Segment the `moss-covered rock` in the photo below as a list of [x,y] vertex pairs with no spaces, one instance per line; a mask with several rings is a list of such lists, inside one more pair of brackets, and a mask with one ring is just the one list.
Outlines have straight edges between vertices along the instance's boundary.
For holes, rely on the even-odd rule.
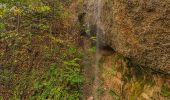
[[[159,70],[166,71],[164,72],[170,73],[170,1],[168,0],[160,1],[162,0],[102,0],[101,7],[102,8],[101,15],[101,25],[98,25],[98,28],[101,30],[100,39],[103,43],[109,45],[117,51],[127,57],[131,58],[133,62],[139,64],[143,66],[148,66],[154,69]],[[96,9],[94,5],[97,0],[93,0],[95,1],[88,1],[93,3],[88,3],[87,12],[88,12],[86,20],[93,25],[96,23],[93,18],[93,14]]]

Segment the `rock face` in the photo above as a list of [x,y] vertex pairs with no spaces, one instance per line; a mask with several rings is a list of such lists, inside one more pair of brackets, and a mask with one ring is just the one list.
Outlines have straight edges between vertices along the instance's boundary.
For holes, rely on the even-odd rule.
[[[100,25],[97,27],[101,30],[100,37],[100,41],[107,45],[111,46],[114,50],[123,55],[130,58],[135,63],[143,66],[150,67],[156,70],[161,70],[170,73],[170,0],[102,0],[101,11],[101,18],[100,16],[101,21]],[[93,13],[96,8],[95,7],[94,9],[92,4],[96,4],[94,3],[89,3],[87,7],[87,16],[86,18],[87,22],[91,24],[91,26],[95,26],[94,18],[92,18]],[[98,0],[90,0],[95,2]]]

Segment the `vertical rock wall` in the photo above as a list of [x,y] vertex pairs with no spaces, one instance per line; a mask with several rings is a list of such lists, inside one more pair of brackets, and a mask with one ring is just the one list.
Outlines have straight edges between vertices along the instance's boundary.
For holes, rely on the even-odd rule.
[[[96,28],[100,28],[101,32],[100,37],[100,41],[107,45],[111,46],[116,51],[121,54],[132,59],[133,62],[140,65],[153,68],[153,69],[165,71],[165,72],[170,73],[170,0],[103,0],[102,6],[101,23],[100,27]],[[90,23],[91,26],[95,26],[95,23],[91,14],[95,11],[95,9],[92,3],[86,7],[86,11],[88,12],[86,16],[86,22]],[[91,1],[95,2],[97,0],[93,0]]]

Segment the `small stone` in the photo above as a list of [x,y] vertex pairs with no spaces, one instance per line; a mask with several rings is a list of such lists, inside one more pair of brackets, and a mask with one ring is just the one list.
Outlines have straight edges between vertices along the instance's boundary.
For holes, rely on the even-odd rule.
[[93,100],[93,96],[91,96],[86,100]]

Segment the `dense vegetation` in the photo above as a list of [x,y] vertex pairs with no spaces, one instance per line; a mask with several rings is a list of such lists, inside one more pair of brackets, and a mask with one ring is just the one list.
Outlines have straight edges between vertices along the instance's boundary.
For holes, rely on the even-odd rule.
[[58,100],[63,99],[74,100],[78,99],[82,97],[82,93],[81,88],[84,80],[80,72],[81,71],[80,64],[83,53],[81,49],[77,47],[77,39],[76,39],[78,31],[77,29],[78,25],[73,25],[70,12],[68,11],[70,0],[59,1],[61,0],[0,0],[0,98],[16,100],[17,99],[31,99],[36,100],[53,99]]
[[[134,64],[130,59],[115,51],[111,47],[100,45],[96,53],[96,42],[100,42],[95,36],[98,28],[97,25],[90,25],[90,23],[86,22],[87,13],[84,11],[86,3],[84,0],[0,0],[0,100],[85,100],[90,100],[94,99],[98,100],[135,100],[139,99],[143,100],[170,100],[170,79],[169,74],[165,74],[146,67]],[[101,17],[112,18],[112,14],[109,13]],[[124,42],[124,38],[130,39],[132,37],[123,37],[118,43]],[[93,7],[97,1],[89,0],[89,4],[94,3]],[[113,26],[111,20],[108,25]],[[100,61],[96,64],[96,59]],[[93,10],[89,7],[88,10]],[[111,3],[105,3],[110,5]]]

